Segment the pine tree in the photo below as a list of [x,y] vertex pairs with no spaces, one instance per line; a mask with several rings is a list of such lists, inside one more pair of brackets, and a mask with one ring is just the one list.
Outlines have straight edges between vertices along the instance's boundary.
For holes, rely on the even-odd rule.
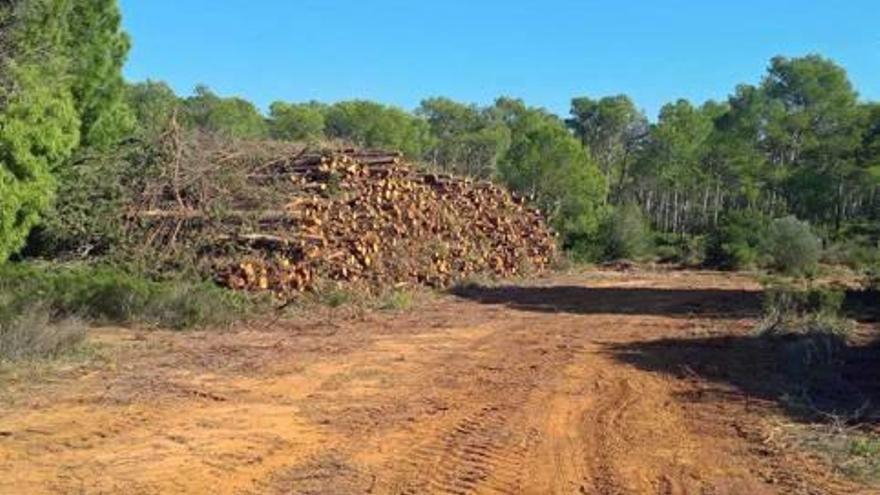
[[121,29],[121,14],[116,0],[76,0],[71,2],[65,47],[70,62],[71,88],[81,120],[81,137],[84,145],[103,147],[111,146],[130,133],[135,121],[133,114],[125,103],[125,84],[121,71],[131,44],[129,38]]
[[121,71],[129,45],[128,38],[120,29],[120,12],[115,0],[10,0],[0,2],[0,156],[0,263],[22,247],[29,233],[52,202],[61,168],[69,165],[70,158],[79,146],[110,147],[131,131],[134,120],[124,101],[124,84]]
[[78,144],[80,122],[75,109],[73,95],[63,77],[66,67],[66,60],[55,48],[54,43],[64,35],[64,7],[62,2],[46,0],[31,2],[14,2],[0,5],[4,21],[2,73],[6,76],[2,89],[0,116],[0,263],[21,248],[30,230],[39,220],[40,215],[51,202],[55,185],[52,174],[53,167],[67,159]]

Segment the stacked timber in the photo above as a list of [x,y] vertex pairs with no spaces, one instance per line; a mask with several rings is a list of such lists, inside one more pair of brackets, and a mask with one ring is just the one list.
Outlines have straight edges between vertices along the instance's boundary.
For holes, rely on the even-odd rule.
[[400,153],[350,149],[303,151],[267,160],[255,160],[251,157],[228,155],[223,167],[227,176],[234,169],[248,187],[240,187],[226,198],[222,209],[211,203],[192,199],[204,195],[165,186],[161,201],[150,201],[149,207],[136,212],[144,243],[167,249],[173,246],[190,246],[219,283],[233,289],[271,292],[287,300],[327,279],[378,287],[406,284],[422,284],[441,288],[468,274],[487,273],[507,277],[545,269],[555,256],[556,240],[540,212],[494,183],[418,171],[404,162]]

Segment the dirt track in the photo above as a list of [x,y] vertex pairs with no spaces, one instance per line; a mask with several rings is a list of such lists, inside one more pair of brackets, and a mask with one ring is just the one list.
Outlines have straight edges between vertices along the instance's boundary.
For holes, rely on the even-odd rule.
[[[114,353],[107,366],[72,369],[41,383],[8,384],[0,406],[0,493],[365,493],[702,494],[859,493],[859,488],[837,478],[810,457],[778,448],[767,435],[767,422],[777,414],[773,404],[724,379],[725,369],[706,379],[714,364],[698,367],[657,353],[659,339],[723,340],[748,333],[758,306],[757,284],[744,277],[692,272],[608,273],[562,277],[520,287],[469,290],[458,297],[444,296],[409,314],[372,314],[359,321],[296,321],[223,333],[181,334],[108,330],[95,335]],[[754,367],[747,359],[726,366]]]

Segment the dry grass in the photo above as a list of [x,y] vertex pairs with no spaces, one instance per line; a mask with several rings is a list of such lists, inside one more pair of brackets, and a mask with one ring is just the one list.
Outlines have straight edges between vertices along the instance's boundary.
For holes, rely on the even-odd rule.
[[880,486],[880,436],[875,432],[868,432],[861,429],[847,426],[845,421],[839,419],[825,425],[803,425],[788,424],[783,427],[783,440],[786,444],[814,452],[837,471],[850,479],[873,486]]
[[58,320],[53,320],[44,308],[32,307],[18,316],[6,318],[0,322],[0,361],[16,361],[36,359],[52,359],[74,351],[82,345],[85,339],[87,327],[81,320],[74,318],[65,318]]
[[413,308],[415,301],[415,297],[412,291],[401,288],[396,288],[385,293],[378,301],[378,309],[390,311],[407,311]]

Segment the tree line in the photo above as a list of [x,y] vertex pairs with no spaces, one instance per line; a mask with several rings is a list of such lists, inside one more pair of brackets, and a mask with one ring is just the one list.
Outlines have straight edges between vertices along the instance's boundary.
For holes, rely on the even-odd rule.
[[865,230],[878,219],[877,186],[880,179],[880,104],[860,100],[843,67],[816,54],[796,58],[774,57],[758,84],[740,84],[725,101],[708,101],[697,105],[683,98],[663,106],[655,123],[626,95],[572,98],[569,118],[564,119],[516,99],[503,97],[484,107],[440,97],[426,99],[412,112],[374,102],[359,100],[332,104],[273,102],[265,116],[252,104],[238,98],[220,98],[201,85],[190,98],[176,98],[171,88],[159,82],[138,83],[128,87],[143,128],[161,126],[170,109],[155,120],[154,110],[161,101],[186,113],[192,126],[244,138],[266,138],[301,141],[341,140],[362,146],[399,149],[428,168],[500,181],[533,199],[553,217],[571,247],[595,241],[601,223],[617,205],[637,204],[658,231],[684,235],[704,234],[717,227],[726,212],[741,211],[772,218],[791,215],[812,223],[832,239],[855,229]]
[[727,99],[696,104],[683,99],[664,105],[653,123],[627,95],[573,98],[566,119],[508,96],[483,107],[440,97],[426,99],[413,111],[362,99],[333,103],[276,101],[264,112],[244,98],[220,96],[201,84],[189,96],[180,96],[161,81],[125,82],[121,73],[130,44],[115,0],[2,0],[0,10],[0,261],[20,252],[49,253],[61,250],[88,254],[104,249],[113,242],[106,219],[118,216],[127,192],[156,158],[154,143],[173,121],[194,132],[208,132],[234,139],[270,139],[309,142],[341,141],[359,146],[400,150],[413,161],[435,170],[497,181],[530,198],[550,216],[567,247],[588,257],[600,256],[610,224],[630,225],[614,215],[641,215],[653,230],[682,238],[709,234],[737,218],[775,218],[791,215],[810,222],[829,240],[863,233],[876,243],[880,173],[880,104],[861,100],[842,66],[818,55],[773,58],[759,82],[738,85]]

